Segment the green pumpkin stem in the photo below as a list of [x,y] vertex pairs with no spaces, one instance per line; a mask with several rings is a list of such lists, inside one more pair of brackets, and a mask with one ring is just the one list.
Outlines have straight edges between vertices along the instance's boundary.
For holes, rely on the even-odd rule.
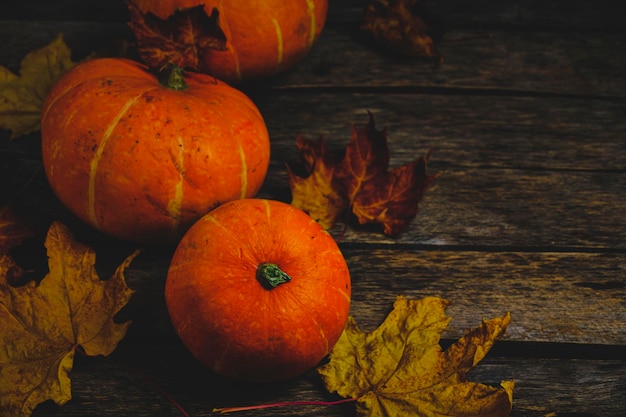
[[270,290],[276,287],[281,284],[288,282],[292,279],[288,274],[281,270],[279,266],[275,264],[271,263],[261,263],[257,268],[256,277],[263,287]]
[[184,90],[188,88],[184,78],[184,70],[176,65],[170,64],[164,71],[164,76],[161,82],[162,85],[168,88],[175,90]]

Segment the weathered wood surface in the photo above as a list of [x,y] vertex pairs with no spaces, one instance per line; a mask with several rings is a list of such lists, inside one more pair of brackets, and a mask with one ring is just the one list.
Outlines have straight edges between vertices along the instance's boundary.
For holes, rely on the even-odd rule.
[[[339,87],[351,89],[392,88],[411,88],[418,93],[471,93],[476,90],[488,90],[481,93],[535,94],[540,96],[562,94],[579,96],[624,97],[626,93],[626,58],[619,52],[626,41],[626,34],[570,34],[556,35],[550,32],[528,33],[520,32],[465,30],[454,33],[458,40],[443,41],[440,51],[443,56],[443,63],[393,60],[356,38],[357,29],[351,26],[330,27],[324,33],[308,59],[296,70],[285,74],[271,84],[272,89]],[[10,42],[11,47],[0,52],[0,57],[8,68],[17,70],[21,59],[28,51],[41,47],[62,33],[77,57],[81,58],[95,49],[113,48],[115,39],[131,39],[125,24],[112,22],[101,23],[44,21],[40,22],[7,21],[0,29],[1,38]],[[90,39],[90,45],[85,45],[85,38]]]
[[[365,331],[377,327],[398,293],[409,297],[440,296],[453,302],[447,312],[454,318],[444,336],[446,344],[485,319],[511,311],[512,322],[505,336],[470,378],[493,385],[513,377],[517,382],[512,416],[622,416],[626,414],[626,105],[626,35],[619,3],[606,0],[591,2],[482,1],[469,3],[450,0],[431,2],[432,9],[447,22],[448,31],[441,45],[442,63],[395,60],[365,43],[356,30],[365,0],[331,1],[328,26],[309,57],[292,71],[262,85],[245,87],[266,118],[272,139],[272,164],[261,196],[289,201],[285,163],[298,163],[294,142],[297,133],[312,138],[323,135],[333,150],[340,151],[349,138],[351,126],[365,124],[370,110],[380,126],[389,128],[392,165],[405,163],[432,148],[429,170],[441,174],[423,201],[417,218],[406,232],[393,239],[352,223],[340,242],[354,276],[352,313]],[[78,358],[72,374],[74,400],[61,408],[47,403],[34,412],[36,416],[179,416],[169,394],[192,416],[210,415],[213,407],[268,403],[280,401],[336,399],[325,391],[314,371],[291,382],[259,387],[231,383],[215,377],[192,360],[171,329],[162,294],[171,248],[146,248],[126,273],[129,285],[137,291],[119,319],[133,319],[129,333],[110,359]],[[75,0],[59,2],[27,0],[4,7],[0,20],[0,64],[17,72],[22,55],[49,42],[61,31],[78,59],[121,38],[130,40],[123,1],[89,4]],[[30,179],[19,203],[24,209],[39,211],[42,224],[59,217],[98,250],[98,269],[106,276],[132,249],[83,228],[56,203],[41,174],[36,135],[8,143],[6,132],[0,132],[3,190],[18,191]],[[352,404],[330,407],[305,407],[246,412],[241,416],[306,415],[352,416]],[[332,229],[338,237],[343,225]]]

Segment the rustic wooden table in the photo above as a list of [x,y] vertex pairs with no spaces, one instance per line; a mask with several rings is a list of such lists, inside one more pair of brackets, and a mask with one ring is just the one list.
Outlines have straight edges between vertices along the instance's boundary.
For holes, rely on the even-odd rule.
[[[352,313],[363,330],[372,330],[384,319],[398,293],[413,298],[436,295],[453,302],[446,312],[454,318],[443,337],[447,343],[485,319],[511,312],[512,320],[506,334],[471,375],[472,380],[494,385],[507,378],[516,380],[512,416],[626,416],[626,112],[626,33],[620,8],[611,1],[432,1],[429,7],[446,22],[448,30],[440,46],[443,62],[397,60],[365,44],[356,33],[366,0],[332,0],[325,32],[308,58],[287,75],[247,90],[265,117],[272,140],[272,163],[261,197],[290,201],[285,163],[299,159],[294,143],[297,133],[314,139],[322,134],[333,148],[346,145],[352,124],[365,125],[369,109],[380,126],[388,126],[392,165],[404,164],[432,148],[429,172],[441,174],[422,202],[419,215],[406,232],[393,239],[352,225],[340,242],[354,278]],[[126,337],[109,358],[77,358],[71,374],[73,399],[61,408],[46,402],[36,409],[34,416],[179,416],[179,404],[191,416],[210,415],[214,407],[306,400],[333,400],[314,371],[290,382],[259,386],[231,383],[214,376],[190,357],[171,327],[162,295],[171,248],[146,248],[127,271],[127,282],[136,292],[121,316],[134,321]],[[78,1],[49,2],[26,0],[3,6],[0,24],[0,64],[16,72],[23,55],[50,42],[61,32],[78,58],[117,39],[130,39],[123,1],[88,4]],[[56,207],[39,166],[38,134],[9,142],[7,132],[0,132],[0,153],[5,191],[21,186],[24,178],[31,178],[25,209]],[[41,213],[43,223],[56,218],[67,221],[82,240],[98,249],[98,269],[108,272],[134,249],[83,229],[60,209]],[[353,403],[329,407],[312,406],[241,412],[241,416],[307,415],[354,416]]]

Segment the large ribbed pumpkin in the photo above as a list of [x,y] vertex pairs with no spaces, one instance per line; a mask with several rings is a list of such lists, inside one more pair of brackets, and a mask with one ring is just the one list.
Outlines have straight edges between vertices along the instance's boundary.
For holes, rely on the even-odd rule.
[[256,106],[241,92],[206,75],[189,73],[183,79],[180,72],[175,69],[168,80],[163,84],[143,66],[131,60],[106,58],[87,61],[70,70],[54,85],[46,99],[42,114],[42,147],[44,168],[52,188],[62,203],[80,218],[95,228],[120,239],[155,243],[176,241],[194,221],[225,201],[255,196],[262,184],[269,164],[269,137],[264,121]]
[[166,19],[178,9],[202,5],[209,16],[215,7],[219,12],[219,22],[227,40],[226,51],[210,51],[203,57],[211,73],[218,78],[231,83],[249,80],[276,74],[288,68],[306,56],[322,31],[326,20],[329,0],[233,0],[229,1],[215,0],[132,0],[143,13],[150,12],[162,19]]
[[243,199],[229,202],[208,213],[189,229],[177,247],[169,268],[165,289],[165,298],[172,322],[181,339],[193,355],[213,371],[234,379],[259,382],[288,379],[300,375],[318,364],[336,343],[345,326],[350,308],[351,283],[347,264],[334,239],[307,214],[291,205],[277,201],[258,199]]

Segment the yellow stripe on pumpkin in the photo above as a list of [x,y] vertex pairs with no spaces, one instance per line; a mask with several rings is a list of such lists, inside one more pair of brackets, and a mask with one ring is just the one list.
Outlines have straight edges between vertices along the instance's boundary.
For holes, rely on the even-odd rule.
[[283,59],[284,48],[283,41],[282,31],[280,25],[276,19],[272,19],[273,25],[274,23],[276,33],[277,41],[277,63],[280,64],[282,63]]
[[101,140],[90,163],[90,169],[88,187],[88,209],[89,217],[93,225],[97,227],[99,224],[95,210],[95,182],[99,164],[101,158],[114,130],[123,116],[134,103],[145,93],[156,88],[153,87],[142,92],[129,100],[111,122],[105,131]]
[[[169,215],[173,221],[172,226],[175,230],[180,223],[181,215],[181,210],[183,198],[184,168],[184,150],[182,137],[177,137],[178,149],[178,154],[176,160],[173,160],[179,173],[179,179],[175,185],[174,194],[174,198],[168,202],[167,210]],[[171,159],[174,159],[173,154]]]
[[311,47],[315,40],[316,30],[315,4],[314,0],[307,0],[307,9],[310,19],[310,26],[309,31],[308,46]]
[[239,143],[239,152],[241,160],[241,175],[240,173],[241,181],[241,185],[240,198],[242,199],[247,197],[248,182],[247,173],[247,166],[246,155],[243,147]]

